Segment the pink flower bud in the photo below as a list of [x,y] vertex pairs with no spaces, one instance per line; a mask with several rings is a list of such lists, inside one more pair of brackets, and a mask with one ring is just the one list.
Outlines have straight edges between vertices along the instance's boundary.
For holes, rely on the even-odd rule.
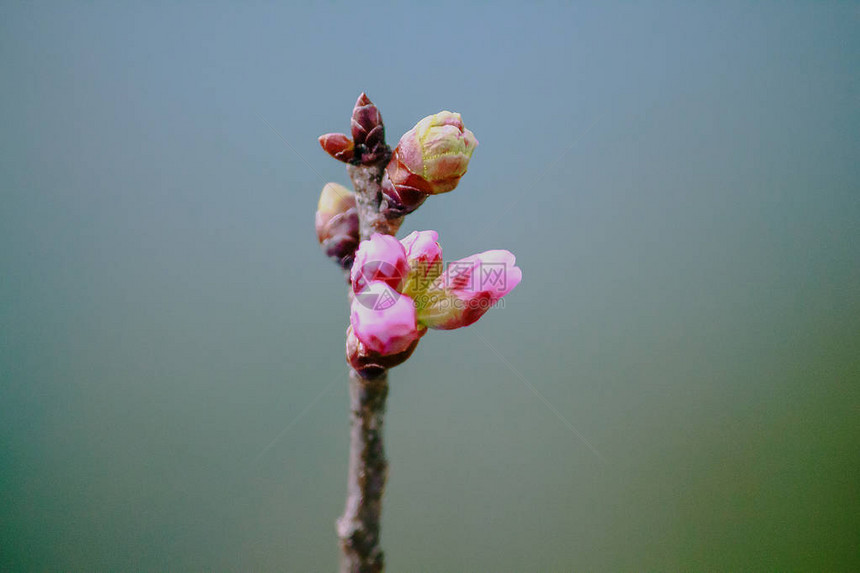
[[410,357],[417,346],[421,336],[427,332],[426,328],[421,329],[419,335],[404,351],[395,354],[385,355],[372,351],[357,338],[351,325],[347,328],[346,343],[346,357],[350,366],[364,378],[370,378],[380,375],[386,370],[402,364]]
[[473,133],[464,127],[460,114],[446,111],[441,112],[424,118],[411,130],[402,136],[387,169],[391,181],[394,186],[403,185],[409,186],[428,194],[436,194],[448,192],[454,189],[462,176],[466,173],[471,156],[478,142]]
[[352,137],[356,147],[356,155],[362,163],[369,164],[379,161],[387,156],[389,149],[385,142],[384,126],[381,115],[378,109],[369,99],[366,94],[362,92],[355,105],[351,120],[351,127]]
[[410,234],[400,241],[404,247],[407,259],[411,263],[419,261],[424,262],[440,262],[442,259],[442,249],[438,242],[438,232],[429,230],[427,231],[415,231]]
[[374,233],[370,239],[361,242],[355,254],[355,260],[351,272],[351,283],[355,293],[361,292],[367,284],[373,281],[382,281],[395,290],[399,291],[409,271],[409,265],[403,245],[393,236]]
[[340,133],[330,133],[319,136],[319,141],[323,149],[334,158],[345,163],[350,163],[354,158],[355,147],[353,140],[344,134]]
[[406,250],[406,255],[410,268],[407,283],[403,289],[406,294],[416,293],[424,290],[442,273],[442,249],[437,241],[439,233],[431,231],[415,231],[400,241]]
[[436,329],[448,330],[470,325],[476,321],[491,307],[520,283],[523,273],[515,264],[515,256],[507,250],[493,250],[477,254],[451,263],[425,294],[426,299],[419,299],[419,308],[418,317],[421,324]]
[[414,303],[410,297],[400,294],[382,281],[372,281],[362,291],[356,292],[351,307],[350,322],[356,336],[370,351],[383,355],[397,354],[405,351],[421,334],[418,327]]
[[318,239],[326,255],[334,259],[345,269],[350,268],[359,242],[359,223],[355,195],[345,187],[336,183],[326,183],[321,193],[315,218],[315,226]]

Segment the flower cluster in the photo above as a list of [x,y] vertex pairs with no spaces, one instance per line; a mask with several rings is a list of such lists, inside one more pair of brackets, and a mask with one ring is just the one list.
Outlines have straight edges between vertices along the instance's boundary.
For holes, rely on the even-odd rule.
[[391,236],[376,234],[361,243],[356,253],[350,276],[353,296],[347,340],[347,360],[361,375],[370,376],[401,363],[409,357],[428,328],[446,330],[471,325],[521,281],[522,275],[513,254],[504,250],[487,251],[450,263],[443,269],[441,249],[436,231],[416,231],[399,241]]
[[[403,135],[393,153],[385,142],[384,124],[378,109],[363,92],[355,104],[351,119],[351,137],[342,133],[329,133],[318,138],[322,148],[335,159],[355,166],[370,165],[384,166],[381,183],[383,198],[379,211],[389,220],[401,218],[419,207],[429,196],[449,192],[457,186],[461,177],[466,173],[471,157],[478,142],[473,133],[465,127],[459,113],[444,111],[423,118],[413,128]],[[349,242],[341,240],[335,254],[331,254],[331,245],[322,245],[328,254],[343,264],[351,259],[342,251]],[[358,243],[358,232],[356,227],[353,249]],[[340,189],[346,189],[331,182]],[[321,196],[320,205],[325,201]]]
[[[460,114],[446,111],[425,117],[401,137],[393,152],[386,143],[382,115],[363,92],[354,106],[351,119],[351,134],[329,133],[318,138],[323,149],[334,158],[347,164],[358,195],[333,182],[323,188],[316,215],[316,233],[324,252],[349,273],[352,299],[346,345],[347,360],[356,372],[369,379],[407,360],[428,329],[450,330],[474,323],[522,280],[513,254],[504,250],[487,251],[444,265],[436,231],[417,231],[398,241],[393,235],[400,226],[403,217],[418,208],[427,197],[452,191],[466,172],[478,142],[473,133],[465,127]],[[372,230],[381,231],[360,242]]]

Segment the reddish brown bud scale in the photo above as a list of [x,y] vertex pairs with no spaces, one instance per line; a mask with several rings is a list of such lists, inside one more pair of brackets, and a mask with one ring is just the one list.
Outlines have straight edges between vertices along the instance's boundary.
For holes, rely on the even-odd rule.
[[[336,231],[331,234],[326,235],[324,239],[320,241],[321,246],[325,254],[336,261],[343,269],[350,269],[354,259],[354,255],[359,243],[357,232],[336,233]],[[357,213],[354,209],[345,214],[337,215],[329,221],[330,225],[335,228],[358,229],[358,222]]]
[[381,114],[378,109],[363,92],[355,104],[351,120],[351,131],[356,150],[356,159],[362,163],[367,164],[375,163],[385,158],[389,150],[385,142],[384,126]]
[[353,140],[358,144],[365,144],[369,133],[377,127],[382,125],[382,118],[378,109],[363,92],[357,100],[353,110],[351,121],[351,128]]
[[319,141],[323,149],[334,158],[340,161],[347,163],[352,162],[355,156],[355,146],[353,140],[344,134],[340,133],[330,133],[319,136]]
[[[381,182],[381,186],[385,200],[382,210],[389,219],[401,217],[414,211],[424,202],[429,195],[416,188],[405,184],[395,185],[391,182],[387,169]],[[392,162],[396,160],[392,158]]]
[[[351,367],[363,378],[372,378],[387,370],[403,363],[411,356],[418,344],[420,337],[412,342],[406,350],[392,355],[383,355],[371,350],[360,341],[353,331],[353,327],[349,325],[346,335],[346,358]],[[421,335],[425,334],[427,329],[424,329]]]
[[332,258],[344,269],[350,269],[354,260],[355,252],[360,242],[359,233],[359,223],[355,195],[343,186],[333,183],[329,183],[323,188],[315,218],[315,227],[318,239],[326,255]]

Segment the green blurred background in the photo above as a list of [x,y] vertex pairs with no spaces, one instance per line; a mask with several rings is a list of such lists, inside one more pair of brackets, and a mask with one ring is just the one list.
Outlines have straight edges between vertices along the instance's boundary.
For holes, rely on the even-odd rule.
[[500,308],[469,329],[428,335],[410,361],[392,372],[386,434],[391,466],[382,537],[391,571],[856,570],[860,567],[860,88],[860,10],[856,3],[537,4],[423,5],[368,3],[274,4],[3,2],[0,11],[0,565],[3,571],[333,571],[338,559],[333,524],[344,503],[348,437],[343,337],[347,311],[343,279],[315,244],[313,212],[324,181],[348,182],[343,167],[319,150],[317,135],[347,129],[352,104],[363,89],[380,106],[392,144],[421,117],[445,109],[459,111],[481,143],[458,190],[428,201],[402,229],[438,229],[448,259],[499,247],[516,252],[525,279]]

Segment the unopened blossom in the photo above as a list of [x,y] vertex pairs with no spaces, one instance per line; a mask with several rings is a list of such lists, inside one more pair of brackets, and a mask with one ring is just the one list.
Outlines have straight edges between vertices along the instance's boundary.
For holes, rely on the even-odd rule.
[[359,222],[356,207],[355,195],[345,187],[336,183],[327,183],[321,192],[315,217],[315,227],[318,239],[326,255],[334,259],[345,269],[350,268],[359,242]]
[[357,337],[370,349],[382,355],[396,354],[405,351],[413,342],[419,338],[422,330],[417,323],[414,303],[411,298],[398,292],[382,281],[373,281],[366,285],[360,292],[356,292],[351,308],[350,323]]
[[516,266],[515,256],[507,250],[490,250],[450,263],[444,271],[425,292],[426,297],[418,313],[418,318],[421,323],[429,328],[447,330],[468,326],[476,321],[503,297],[519,284],[522,278],[521,269]]
[[362,241],[355,255],[355,262],[352,267],[350,276],[353,292],[360,293],[371,281],[380,281],[399,291],[409,272],[409,265],[403,245],[393,236],[374,233],[369,240]]
[[401,240],[405,250],[410,269],[404,292],[420,292],[428,287],[442,272],[442,249],[438,242],[438,235],[436,231],[429,230],[427,231],[415,231]]
[[471,156],[478,142],[473,133],[465,128],[459,113],[443,111],[420,120],[412,129],[402,136],[386,168],[382,183],[382,187],[391,210],[399,214],[411,212],[421,204],[427,195],[446,193],[454,189],[467,170]]

